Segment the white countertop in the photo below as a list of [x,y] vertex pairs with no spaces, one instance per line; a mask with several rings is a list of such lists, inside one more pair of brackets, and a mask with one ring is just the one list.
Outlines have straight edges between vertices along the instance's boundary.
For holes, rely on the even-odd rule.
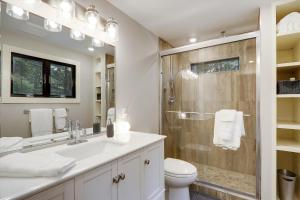
[[[140,149],[157,142],[165,139],[165,136],[156,134],[150,134],[139,132],[130,132],[130,142],[120,145],[117,150],[110,153],[101,153],[76,162],[76,165],[70,170],[66,173],[58,177],[44,178],[45,177],[37,178],[10,178],[0,177],[0,200],[21,199],[32,195],[50,187],[61,183],[74,177],[85,172],[100,166],[132,152]],[[35,154],[42,154],[52,153],[74,147],[75,146],[89,144],[87,143],[81,143],[83,144],[72,145],[72,146],[65,144],[52,147],[30,152],[28,153]],[[103,135],[97,137],[89,139],[88,138],[89,142],[97,142],[103,140],[113,140],[107,138]]]

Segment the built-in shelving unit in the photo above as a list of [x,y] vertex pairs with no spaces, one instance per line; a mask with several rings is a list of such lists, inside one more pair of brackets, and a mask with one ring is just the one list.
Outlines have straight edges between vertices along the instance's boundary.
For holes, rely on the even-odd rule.
[[101,75],[101,71],[96,71],[95,74],[95,100],[96,98],[94,108],[95,118],[98,118],[100,122],[101,120],[101,98],[102,90],[101,92],[102,88],[102,84],[101,79],[102,81]]
[[[277,129],[276,134],[277,140],[276,147],[277,165],[277,169],[287,169],[294,172],[300,177],[300,104],[300,93],[298,94],[277,94]],[[277,81],[290,80],[290,78],[295,78],[296,80],[300,80],[300,31],[278,34],[277,35],[276,39],[277,63],[276,69],[277,73]],[[289,1],[289,3],[281,4],[276,7],[276,21],[277,23],[288,14],[292,12],[300,12],[300,0],[295,1]],[[295,199],[299,199],[300,195],[300,184],[296,184]],[[273,179],[277,181],[277,178]]]

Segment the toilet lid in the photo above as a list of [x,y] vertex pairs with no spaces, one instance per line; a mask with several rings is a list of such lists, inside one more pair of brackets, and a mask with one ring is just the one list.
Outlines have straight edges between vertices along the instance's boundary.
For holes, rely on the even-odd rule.
[[185,161],[172,158],[166,158],[164,162],[164,166],[165,172],[166,174],[181,175],[192,175],[197,173],[197,170],[195,166]]

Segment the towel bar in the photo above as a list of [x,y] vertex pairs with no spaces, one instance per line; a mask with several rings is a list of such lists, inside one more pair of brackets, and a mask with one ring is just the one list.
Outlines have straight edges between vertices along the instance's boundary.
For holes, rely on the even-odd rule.
[[[205,113],[193,112],[189,112],[175,111],[165,111],[169,113],[184,114],[188,114],[203,115],[215,115],[215,113]],[[245,114],[242,116],[246,117],[250,117],[252,115],[249,114]]]
[[[30,112],[30,110],[26,109],[22,112],[25,114],[29,114]],[[67,112],[69,112],[69,108],[65,108]],[[53,108],[52,110],[54,110]]]

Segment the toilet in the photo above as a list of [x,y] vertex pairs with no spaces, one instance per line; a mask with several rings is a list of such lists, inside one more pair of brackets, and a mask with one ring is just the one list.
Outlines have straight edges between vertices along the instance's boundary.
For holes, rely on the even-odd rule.
[[195,166],[185,161],[177,159],[171,158],[166,158],[164,162],[165,183],[167,188],[168,195],[168,199],[166,200],[190,200],[189,191],[189,185],[193,183],[196,179],[197,175],[197,170]]

